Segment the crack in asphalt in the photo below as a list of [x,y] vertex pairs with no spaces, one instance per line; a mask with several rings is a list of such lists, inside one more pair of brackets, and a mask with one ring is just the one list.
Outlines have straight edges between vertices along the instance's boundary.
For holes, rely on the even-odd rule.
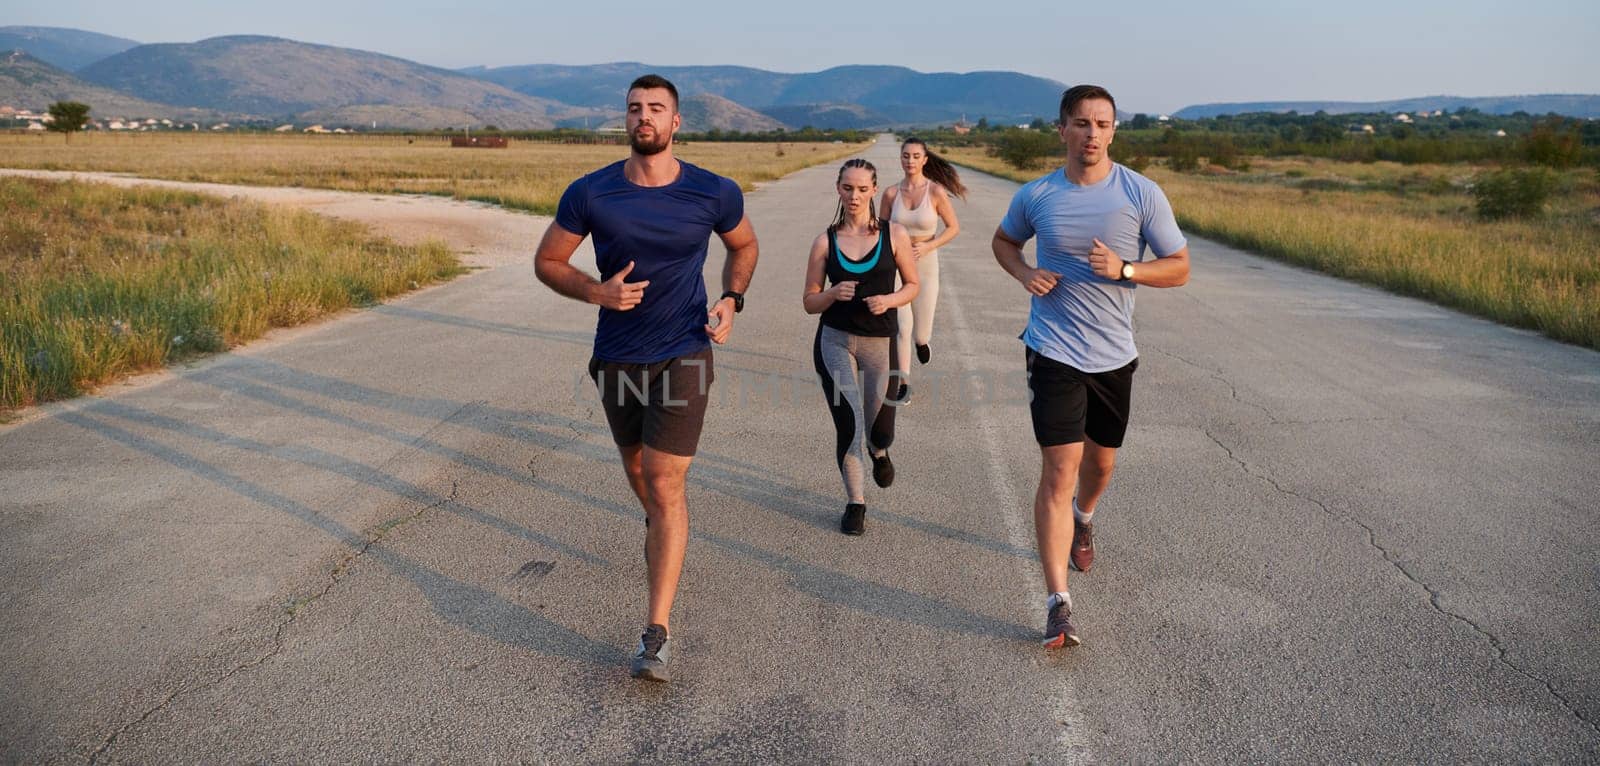
[[591,404],[584,416],[583,421],[571,421],[567,422],[567,428],[572,431],[573,436],[561,442],[543,448],[534,453],[524,466],[531,477],[537,479],[538,475],[535,466],[541,457],[581,441],[585,435],[574,423],[591,421],[595,411]]
[[1253,401],[1242,398],[1236,386],[1223,375],[1222,371],[1200,364],[1175,353],[1161,349],[1155,347],[1154,352],[1174,359],[1208,373],[1210,378],[1227,386],[1232,399],[1237,402],[1257,409],[1266,414],[1270,422],[1277,426],[1283,424],[1273,412],[1265,406]]
[[1232,449],[1208,430],[1204,430],[1205,435],[1227,454],[1247,475],[1264,482],[1281,494],[1313,504],[1325,514],[1339,521],[1356,526],[1366,533],[1368,545],[1379,553],[1383,559],[1404,577],[1428,593],[1430,606],[1439,614],[1462,623],[1487,640],[1495,651],[1497,661],[1518,674],[1540,685],[1574,717],[1599,734],[1600,725],[1585,714],[1567,697],[1557,690],[1551,682],[1521,667],[1510,659],[1508,648],[1498,636],[1469,618],[1445,608],[1441,603],[1442,595],[1440,591],[1415,575],[1384,546],[1371,526],[1350,515],[1337,511],[1321,500],[1298,493],[1281,485],[1272,477],[1253,470],[1247,462],[1237,456]]
[[138,727],[182,696],[218,686],[237,674],[258,667],[274,658],[282,651],[284,634],[299,618],[300,613],[307,607],[323,598],[341,581],[353,563],[364,556],[371,548],[386,539],[397,530],[408,525],[428,512],[454,502],[458,495],[459,483],[452,478],[449,495],[435,503],[422,507],[410,515],[381,524],[373,535],[357,550],[351,552],[337,563],[329,573],[329,582],[314,595],[294,602],[286,618],[278,624],[271,638],[271,650],[251,661],[240,664],[205,682],[182,687],[172,692],[136,719],[113,732],[88,756],[87,763],[93,764],[115,744],[122,735]]

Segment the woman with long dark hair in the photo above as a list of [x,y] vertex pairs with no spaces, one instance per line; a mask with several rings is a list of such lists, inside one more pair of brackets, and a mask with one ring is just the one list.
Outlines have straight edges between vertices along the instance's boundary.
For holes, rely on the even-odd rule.
[[952,196],[965,199],[966,189],[953,165],[930,150],[921,138],[911,137],[902,142],[900,161],[905,178],[898,184],[883,191],[881,208],[887,219],[906,228],[911,239],[911,252],[922,286],[914,301],[901,313],[899,331],[894,347],[896,375],[902,386],[896,400],[904,401],[909,392],[906,382],[909,376],[911,351],[914,346],[919,363],[927,364],[931,357],[931,338],[939,284],[938,250],[959,235],[960,226],[951,201]]
[[[866,460],[870,457],[874,481],[882,488],[892,484],[895,472],[887,451],[893,440],[894,407],[885,405],[891,367],[891,341],[898,331],[897,310],[918,295],[919,278],[911,255],[913,245],[904,227],[879,218],[873,200],[877,193],[877,169],[865,159],[851,159],[844,163],[835,182],[839,201],[835,221],[814,241],[809,256],[803,302],[807,314],[821,314],[814,344],[814,362],[836,430],[836,456],[848,498],[839,526],[844,534],[859,535],[864,532]],[[903,284],[896,290],[896,275]]]

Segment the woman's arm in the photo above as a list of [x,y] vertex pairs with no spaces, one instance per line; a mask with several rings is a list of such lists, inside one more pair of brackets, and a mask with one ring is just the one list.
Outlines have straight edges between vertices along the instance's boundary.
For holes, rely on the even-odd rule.
[[833,287],[824,289],[826,279],[825,268],[828,246],[828,237],[825,232],[815,240],[810,251],[804,292],[802,297],[804,308],[808,314],[820,314],[837,300],[853,300],[856,282],[848,281],[837,283]]
[[903,225],[890,223],[890,238],[894,253],[896,265],[902,281],[901,288],[887,295],[871,296],[866,299],[869,311],[875,315],[880,315],[892,308],[903,306],[911,302],[919,292],[920,286],[918,271],[915,264],[915,258],[911,253],[911,240]]

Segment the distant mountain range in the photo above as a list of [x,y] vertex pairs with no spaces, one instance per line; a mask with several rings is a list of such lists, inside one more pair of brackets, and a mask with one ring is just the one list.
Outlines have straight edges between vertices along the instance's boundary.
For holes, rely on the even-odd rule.
[[1489,114],[1507,115],[1520,111],[1533,115],[1553,113],[1580,118],[1600,118],[1600,95],[1566,94],[1546,94],[1494,97],[1433,96],[1374,102],[1323,101],[1218,103],[1188,106],[1172,114],[1175,118],[1194,119],[1258,112],[1284,113],[1292,110],[1302,114],[1313,114],[1319,110],[1331,114],[1368,113],[1410,113],[1440,110],[1449,113],[1461,108],[1474,109]]
[[[633,78],[648,71],[663,74],[679,86],[686,130],[760,131],[805,127],[848,129],[905,128],[986,119],[1000,125],[1052,119],[1064,83],[1014,72],[925,73],[897,66],[842,66],[811,73],[781,73],[740,66],[657,66],[633,62],[585,66],[537,65],[447,70],[377,53],[257,36],[229,36],[188,43],[142,45],[134,41],[80,30],[0,26],[0,106],[37,109],[64,98],[91,104],[97,117],[164,117],[187,120],[279,121],[412,129],[496,126],[507,130],[620,125],[624,90]],[[1257,111],[1327,112],[1452,110],[1464,106],[1492,113],[1531,112],[1600,118],[1600,95],[1489,98],[1435,97],[1384,102],[1267,102],[1189,106],[1176,117],[1193,118]]]
[[558,120],[600,115],[599,111],[517,93],[491,82],[381,54],[258,36],[229,36],[194,43],[141,45],[98,61],[78,71],[82,79],[151,101],[303,121],[368,124],[375,120],[390,127],[417,128],[494,124],[505,129],[553,128]]
[[210,110],[180,107],[148,101],[108,88],[92,84],[21,51],[0,52],[0,106],[9,105],[15,108],[28,108],[40,110],[57,101],[77,101],[90,104],[96,117],[118,117],[162,118],[185,121],[201,121],[210,123],[234,117]]
[[71,72],[99,60],[139,45],[137,41],[80,30],[48,27],[8,26],[0,28],[0,52],[19,50],[27,51],[33,57],[54,67]]
[[598,108],[615,108],[630,81],[643,72],[655,72],[675,82],[682,95],[712,94],[762,112],[794,127],[804,126],[846,128],[949,123],[986,117],[992,122],[1027,122],[1038,116],[1051,116],[1065,86],[1056,81],[1013,72],[924,73],[898,66],[843,66],[813,73],[789,74],[736,66],[658,66],[631,62],[586,66],[536,65],[460,70],[524,94]]

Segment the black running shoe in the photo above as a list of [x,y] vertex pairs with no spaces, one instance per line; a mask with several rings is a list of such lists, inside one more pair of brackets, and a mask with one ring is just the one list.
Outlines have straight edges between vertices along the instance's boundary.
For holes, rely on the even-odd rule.
[[872,456],[873,470],[873,477],[876,484],[881,488],[888,488],[893,484],[895,477],[895,468],[886,450],[882,456]]
[[658,624],[650,624],[641,636],[638,646],[631,662],[630,671],[631,677],[660,682],[670,681],[667,669],[668,651],[667,644],[668,636],[665,628]]
[[909,404],[911,396],[911,389],[908,383],[901,383],[895,395],[888,398],[893,402],[895,406],[905,406]]
[[920,363],[925,365],[929,363],[931,356],[931,349],[929,345],[925,344],[916,344],[915,348],[917,357]]
[[1071,608],[1066,602],[1060,601],[1050,608],[1047,615],[1046,637],[1043,641],[1043,646],[1050,649],[1075,646],[1081,643],[1079,638],[1070,620]]
[[847,535],[858,536],[864,534],[864,516],[866,508],[864,504],[851,503],[847,505],[840,521],[840,531]]

